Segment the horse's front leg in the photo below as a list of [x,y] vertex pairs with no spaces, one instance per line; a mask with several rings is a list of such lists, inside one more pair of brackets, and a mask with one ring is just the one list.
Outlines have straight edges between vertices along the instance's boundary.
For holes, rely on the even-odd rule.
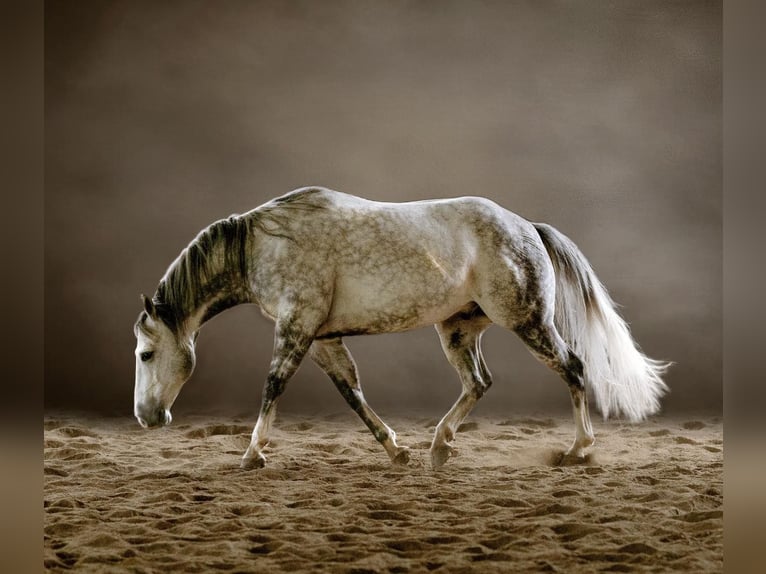
[[264,466],[265,460],[262,450],[268,443],[268,436],[271,425],[275,417],[277,401],[283,392],[288,381],[296,371],[311,344],[315,330],[296,320],[277,321],[275,333],[275,340],[274,351],[269,372],[263,391],[261,406],[258,419],[254,428],[250,444],[243,457],[241,464],[242,469],[260,468]]

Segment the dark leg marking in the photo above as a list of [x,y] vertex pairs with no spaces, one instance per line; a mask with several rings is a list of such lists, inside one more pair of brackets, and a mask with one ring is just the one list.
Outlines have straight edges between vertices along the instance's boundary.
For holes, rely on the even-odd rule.
[[568,347],[552,324],[535,323],[516,328],[516,332],[538,358],[561,376],[568,386],[570,391],[576,428],[576,436],[572,446],[563,456],[579,459],[584,458],[584,448],[592,445],[595,440],[589,415],[587,394],[584,381],[584,366],[580,358]]
[[409,458],[409,454],[406,448],[398,446],[396,442],[396,433],[385,424],[366,402],[360,384],[356,365],[347,347],[343,343],[340,338],[327,340],[316,340],[311,346],[309,352],[312,359],[330,378],[343,397],[372,433],[376,440],[381,443],[393,461],[397,463],[407,464]]
[[263,389],[261,406],[258,419],[254,428],[250,444],[242,460],[241,466],[245,469],[262,467],[265,463],[265,458],[261,451],[268,443],[268,436],[270,428],[276,413],[276,405],[279,398],[285,390],[287,383],[297,369],[310,346],[313,336],[310,329],[300,329],[297,323],[286,321],[278,322],[275,334],[275,346],[269,373]]
[[378,442],[384,443],[389,437],[388,432],[377,425],[375,421],[368,416],[361,395],[361,390],[352,386],[348,381],[331,376],[332,381],[337,389],[349,405],[358,415],[372,433]]

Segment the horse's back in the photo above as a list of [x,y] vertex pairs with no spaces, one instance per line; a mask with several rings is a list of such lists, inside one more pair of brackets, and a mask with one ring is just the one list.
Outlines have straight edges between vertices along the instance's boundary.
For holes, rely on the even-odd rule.
[[[305,212],[305,219],[299,222],[313,239],[331,239],[353,245],[357,251],[374,252],[386,252],[400,257],[426,251],[435,256],[475,255],[477,251],[504,247],[537,235],[531,223],[489,199],[476,196],[396,202],[381,202],[323,188],[306,188],[295,192],[295,198],[306,197],[316,209],[313,213]],[[521,245],[513,248],[518,251]]]

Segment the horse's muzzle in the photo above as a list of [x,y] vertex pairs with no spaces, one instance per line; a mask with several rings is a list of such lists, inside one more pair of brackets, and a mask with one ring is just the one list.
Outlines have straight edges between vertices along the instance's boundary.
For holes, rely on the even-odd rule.
[[169,410],[161,407],[148,407],[142,404],[138,404],[135,409],[135,416],[141,426],[147,428],[161,426],[165,426],[171,423],[172,417]]

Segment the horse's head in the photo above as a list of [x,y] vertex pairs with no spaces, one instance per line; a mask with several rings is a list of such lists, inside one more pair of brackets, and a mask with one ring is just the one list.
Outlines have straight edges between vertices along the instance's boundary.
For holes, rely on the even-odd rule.
[[142,295],[144,307],[135,325],[134,331],[137,341],[135,352],[136,367],[134,397],[134,414],[143,428],[170,424],[172,419],[170,409],[183,385],[190,377],[195,364],[194,337],[178,333],[163,320],[151,300]]

